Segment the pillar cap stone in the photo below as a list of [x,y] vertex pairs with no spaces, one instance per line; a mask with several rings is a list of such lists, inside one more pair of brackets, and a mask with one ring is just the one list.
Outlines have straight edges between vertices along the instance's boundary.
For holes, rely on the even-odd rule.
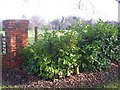
[[3,20],[3,24],[11,24],[14,23],[12,24],[17,23],[24,23],[28,24],[29,22],[29,20],[19,19],[6,19],[8,20]]
[[23,28],[28,28],[29,22],[29,20],[19,19],[9,19],[7,20],[3,20],[3,30],[14,30],[12,29],[16,30],[16,28],[22,29]]

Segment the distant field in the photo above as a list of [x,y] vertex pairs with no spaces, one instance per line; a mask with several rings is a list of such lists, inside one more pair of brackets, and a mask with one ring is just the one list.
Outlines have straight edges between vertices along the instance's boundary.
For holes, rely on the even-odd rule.
[[4,31],[0,31],[0,35],[1,34],[5,35],[5,32]]
[[33,42],[34,44],[34,37],[35,35],[33,30],[28,30],[28,43],[32,44]]
[[[28,30],[28,42],[29,44],[33,44],[35,40],[34,41],[35,35],[35,31],[33,30]],[[38,30],[38,34],[40,34],[44,33],[44,30]],[[1,34],[5,35],[5,32],[4,31],[0,31],[0,35]],[[54,30],[49,30],[49,32],[53,31]]]
[[[28,43],[32,44],[34,41],[34,39],[35,35],[34,30],[28,30]],[[5,36],[5,32],[4,31],[0,31],[0,34],[4,34],[2,35]],[[43,32],[44,31],[40,30],[39,29],[38,34],[43,33]]]
[[[35,34],[34,30],[28,30],[28,43],[32,44],[33,43],[34,43]],[[42,30],[38,30],[38,34],[40,34],[44,32]]]
[[[28,30],[28,36],[29,40],[28,38],[29,45],[30,44],[34,43],[35,35],[35,31],[33,30]],[[38,35],[41,34],[45,33],[44,32],[44,30],[38,30]],[[49,30],[49,32],[52,32],[54,30]]]

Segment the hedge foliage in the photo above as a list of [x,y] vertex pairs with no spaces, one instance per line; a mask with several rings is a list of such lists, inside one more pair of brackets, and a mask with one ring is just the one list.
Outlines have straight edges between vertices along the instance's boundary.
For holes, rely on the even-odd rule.
[[46,31],[44,34],[40,34],[39,37],[39,38],[35,44],[34,42],[34,44],[24,48],[22,53],[24,60],[24,64],[30,73],[36,74],[43,77],[43,78],[52,79],[68,76],[72,74],[73,73],[79,74],[79,72],[89,72],[100,71],[102,70],[110,67],[110,64],[111,60],[120,60],[120,56],[119,51],[120,53],[119,37],[118,33],[119,30],[117,26],[116,25],[108,24],[104,23],[103,21],[99,20],[96,24],[92,25],[88,25],[84,26],[79,22],[76,26],[71,26],[73,27],[69,30],[58,30],[50,32]]

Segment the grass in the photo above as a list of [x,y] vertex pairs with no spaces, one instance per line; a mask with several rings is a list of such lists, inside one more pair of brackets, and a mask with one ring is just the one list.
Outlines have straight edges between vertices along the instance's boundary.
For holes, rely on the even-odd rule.
[[0,90],[4,89],[2,90],[7,89],[9,90],[11,87],[11,90],[14,88],[17,89],[18,87],[14,85],[15,86],[0,86]]
[[[29,44],[33,44],[34,43],[35,35],[34,30],[28,30],[28,42]],[[43,32],[44,31],[40,30],[39,29],[38,34],[43,33]]]
[[0,31],[0,35],[1,34],[5,35],[5,32],[4,31]]
[[118,88],[118,90],[120,90],[120,79],[117,79],[110,82],[106,83],[105,83],[101,85],[98,85],[98,88]]

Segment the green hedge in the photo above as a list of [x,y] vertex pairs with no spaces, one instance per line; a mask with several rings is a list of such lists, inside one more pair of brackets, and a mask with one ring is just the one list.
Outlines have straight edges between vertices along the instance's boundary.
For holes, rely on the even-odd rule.
[[25,48],[24,48],[22,53],[24,61],[24,64],[30,73],[36,74],[43,77],[43,78],[52,79],[68,76],[72,74],[73,73],[79,74],[79,72],[89,72],[100,71],[102,70],[110,67],[110,64],[111,60],[118,60],[120,59],[119,50],[118,30],[117,26],[109,24],[107,24],[100,20],[95,24],[94,25],[90,25],[82,26],[82,24],[78,23],[77,25],[72,27],[71,30],[67,30],[67,31],[62,30],[50,32],[47,31],[43,34],[39,35],[39,38],[36,43]]

